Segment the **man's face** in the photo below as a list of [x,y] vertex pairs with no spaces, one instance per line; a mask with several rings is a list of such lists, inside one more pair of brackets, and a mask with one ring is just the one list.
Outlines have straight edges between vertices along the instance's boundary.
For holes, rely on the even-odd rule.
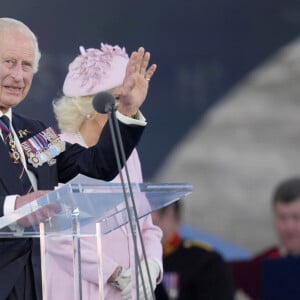
[[275,221],[277,232],[281,245],[286,249],[289,254],[300,255],[300,199],[288,204],[284,203],[277,203],[274,209]]
[[16,31],[12,32],[0,32],[0,110],[4,113],[10,108],[19,104],[27,95],[31,86],[34,72],[33,68],[35,51],[34,53],[34,44],[32,38],[24,33]]

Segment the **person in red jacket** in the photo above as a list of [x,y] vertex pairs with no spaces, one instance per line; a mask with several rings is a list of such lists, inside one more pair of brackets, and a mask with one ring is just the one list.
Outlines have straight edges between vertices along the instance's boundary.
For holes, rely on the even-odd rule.
[[275,188],[272,197],[272,205],[275,228],[278,238],[278,244],[271,247],[259,253],[250,260],[248,261],[237,261],[231,263],[232,272],[236,289],[241,290],[253,299],[261,299],[263,275],[263,263],[267,260],[285,258],[290,257],[295,258],[300,257],[300,176],[294,176],[286,179],[280,182]]

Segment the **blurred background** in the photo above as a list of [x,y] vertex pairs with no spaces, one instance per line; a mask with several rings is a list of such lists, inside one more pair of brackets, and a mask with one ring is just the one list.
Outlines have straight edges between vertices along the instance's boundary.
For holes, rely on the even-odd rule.
[[16,18],[26,23],[38,36],[42,56],[39,73],[35,77],[29,97],[16,110],[32,117],[40,118],[47,124],[55,124],[51,102],[62,94],[62,86],[69,64],[79,52],[79,45],[89,48],[99,47],[101,42],[125,46],[129,53],[142,45],[152,53],[152,62],[158,63],[158,69],[151,82],[151,87],[143,111],[149,123],[138,149],[142,160],[145,181],[190,182],[194,184],[194,193],[184,200],[184,221],[183,231],[188,235],[209,241],[217,246],[227,258],[246,256],[276,242],[276,237],[272,228],[270,200],[272,190],[278,181],[288,176],[300,173],[300,160],[298,156],[300,145],[300,0],[191,0],[187,1],[155,0],[150,1],[94,0],[85,1],[71,0],[57,1],[12,0],[1,3],[1,16]]

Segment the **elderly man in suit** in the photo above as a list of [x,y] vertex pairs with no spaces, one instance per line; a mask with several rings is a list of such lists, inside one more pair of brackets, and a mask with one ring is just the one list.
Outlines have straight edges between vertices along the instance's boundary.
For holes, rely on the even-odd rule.
[[[33,77],[37,71],[40,54],[36,37],[30,29],[23,23],[17,20],[8,18],[0,18],[0,134],[0,217],[4,216],[53,189],[60,182],[65,183],[80,173],[99,179],[110,180],[118,174],[118,168],[114,156],[113,146],[109,128],[104,128],[102,136],[96,145],[87,149],[76,144],[72,145],[62,141],[51,127],[47,127],[41,122],[14,113],[11,109],[24,100],[30,89]],[[146,122],[137,112],[144,101],[147,94],[149,81],[156,69],[156,65],[148,66],[150,54],[141,47],[137,51],[133,52],[128,63],[118,106],[117,116],[119,120],[121,134],[124,141],[127,158],[138,142]],[[33,267],[36,256],[33,255],[35,240],[25,239],[0,239],[0,299],[17,300],[21,299],[32,300],[42,298],[37,288],[40,284],[38,270]],[[45,218],[52,215],[56,212],[50,209],[44,213]]]

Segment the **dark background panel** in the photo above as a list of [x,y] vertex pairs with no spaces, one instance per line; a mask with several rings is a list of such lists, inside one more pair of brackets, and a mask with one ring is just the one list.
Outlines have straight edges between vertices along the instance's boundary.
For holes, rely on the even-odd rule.
[[222,96],[248,73],[273,54],[281,47],[300,35],[300,2],[295,0],[207,0],[173,1],[169,0],[137,1],[125,1],[117,0],[103,1],[89,0],[84,2],[76,0],[53,1],[23,0],[12,0],[1,4],[1,15],[19,19],[27,24],[38,35],[42,56],[39,72],[34,80],[31,92],[25,101],[16,110],[44,120],[48,124],[55,124],[51,104],[53,99],[60,96],[63,82],[69,64],[79,52],[79,44],[88,47],[97,47],[103,42],[125,46],[129,53],[141,45],[150,50],[152,54],[152,61],[158,64],[158,70],[151,82],[151,87],[143,109],[149,123],[148,127],[139,146],[140,155],[143,163],[145,179],[151,179],[178,143]]

